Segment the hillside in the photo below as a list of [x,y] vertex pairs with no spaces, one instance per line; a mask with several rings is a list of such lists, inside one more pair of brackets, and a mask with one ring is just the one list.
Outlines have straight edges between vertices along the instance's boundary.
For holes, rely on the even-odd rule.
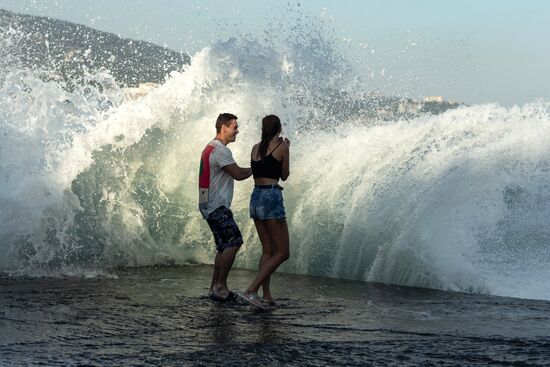
[[54,72],[63,79],[70,80],[84,74],[85,70],[93,71],[105,68],[109,70],[120,86],[135,86],[147,82],[161,83],[170,71],[181,69],[182,65],[190,63],[190,56],[148,42],[126,39],[110,33],[99,31],[86,26],[45,17],[40,17],[20,14],[0,9],[0,43],[13,61],[30,68],[37,68]]

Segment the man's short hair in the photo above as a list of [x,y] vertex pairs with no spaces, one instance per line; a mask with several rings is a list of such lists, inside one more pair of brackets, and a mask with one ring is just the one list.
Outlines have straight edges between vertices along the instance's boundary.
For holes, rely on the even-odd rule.
[[229,126],[231,120],[237,120],[237,116],[234,115],[229,113],[221,113],[218,117],[216,121],[216,130],[218,134],[219,132],[220,134],[222,125],[224,125]]

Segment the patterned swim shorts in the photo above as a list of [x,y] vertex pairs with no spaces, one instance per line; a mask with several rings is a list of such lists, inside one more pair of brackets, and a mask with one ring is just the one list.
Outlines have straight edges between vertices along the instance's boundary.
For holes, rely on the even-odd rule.
[[282,187],[278,185],[255,185],[254,189],[251,196],[249,208],[251,218],[262,220],[273,219],[282,219],[286,218],[285,209],[283,203]]
[[241,246],[243,243],[242,235],[233,217],[232,211],[224,206],[221,206],[210,213],[206,220],[214,236],[217,251],[222,252],[227,248]]

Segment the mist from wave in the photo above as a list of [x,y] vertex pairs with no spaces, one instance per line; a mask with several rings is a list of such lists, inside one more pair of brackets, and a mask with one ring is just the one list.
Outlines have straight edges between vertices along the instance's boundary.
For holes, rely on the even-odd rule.
[[[241,132],[236,143],[230,146],[239,165],[247,165],[250,148],[259,136],[259,123],[264,114],[277,113],[283,121],[283,133],[292,140],[291,176],[284,189],[291,239],[291,259],[281,268],[285,271],[448,290],[478,292],[527,298],[550,299],[546,282],[550,260],[548,214],[550,154],[546,142],[550,136],[549,103],[535,102],[521,107],[505,108],[492,104],[463,107],[440,115],[385,121],[367,119],[351,100],[368,94],[368,85],[358,84],[345,60],[323,36],[311,31],[306,38],[289,40],[281,46],[265,44],[252,39],[234,39],[209,46],[197,53],[183,72],[173,72],[165,82],[140,99],[127,100],[107,71],[87,75],[82,87],[66,89],[62,82],[43,77],[46,71],[28,70],[15,65],[4,68],[0,81],[0,177],[1,193],[0,270],[15,275],[102,275],[115,266],[212,263],[212,236],[197,210],[197,176],[200,151],[214,134],[213,122],[219,112],[237,113]],[[233,209],[246,241],[235,265],[255,269],[261,248],[246,209],[252,182],[237,182]]]

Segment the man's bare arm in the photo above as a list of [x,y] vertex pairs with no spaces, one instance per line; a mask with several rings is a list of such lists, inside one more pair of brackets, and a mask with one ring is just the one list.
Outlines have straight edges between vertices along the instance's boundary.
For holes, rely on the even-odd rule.
[[223,170],[236,180],[240,181],[248,178],[252,175],[252,171],[251,168],[243,168],[239,167],[236,163],[234,163],[223,167]]

